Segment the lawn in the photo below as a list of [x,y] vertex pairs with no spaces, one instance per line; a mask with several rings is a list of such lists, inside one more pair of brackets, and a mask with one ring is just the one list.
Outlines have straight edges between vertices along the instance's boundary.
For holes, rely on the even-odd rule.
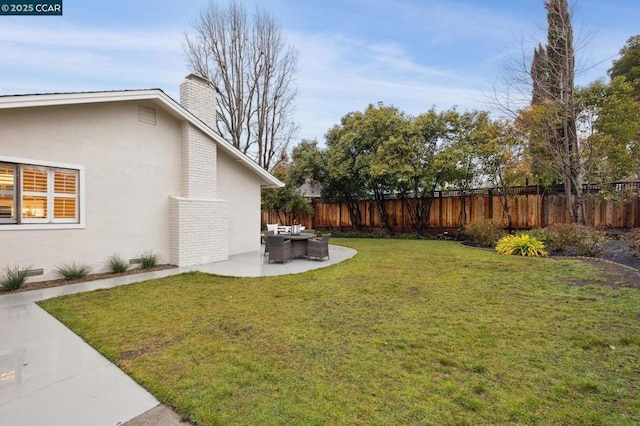
[[600,272],[581,261],[503,256],[442,241],[352,240],[339,240],[359,251],[357,256],[341,264],[303,274],[263,278],[232,278],[192,273],[111,289],[68,296],[43,302],[43,306],[169,406],[196,424],[439,424],[640,424],[640,290],[624,288],[615,289],[597,284]]

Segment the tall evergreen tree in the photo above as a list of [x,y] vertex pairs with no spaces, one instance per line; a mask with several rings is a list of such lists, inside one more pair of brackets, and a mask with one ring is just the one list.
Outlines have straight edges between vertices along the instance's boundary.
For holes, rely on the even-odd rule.
[[533,58],[531,68],[531,77],[533,82],[532,97],[531,105],[538,105],[546,98],[548,69],[548,60],[545,49],[540,43],[534,50]]
[[547,11],[548,30],[546,47],[539,46],[535,49],[531,70],[531,76],[533,81],[532,108],[540,110],[536,115],[545,118],[537,122],[538,127],[534,129],[536,143],[531,152],[543,166],[552,171],[557,180],[563,183],[569,201],[567,204],[572,222],[584,223],[582,193],[583,174],[576,127],[575,89],[574,85],[575,67],[575,58],[571,17],[567,0],[550,0],[543,3]]

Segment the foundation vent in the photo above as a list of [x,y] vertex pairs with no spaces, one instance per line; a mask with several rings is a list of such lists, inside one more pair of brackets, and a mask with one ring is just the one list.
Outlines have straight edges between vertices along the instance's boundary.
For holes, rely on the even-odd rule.
[[29,277],[43,275],[43,269],[31,269],[26,272],[26,275]]
[[139,104],[138,113],[138,118],[139,122],[140,122],[152,125],[156,125],[156,109],[152,108],[140,105]]

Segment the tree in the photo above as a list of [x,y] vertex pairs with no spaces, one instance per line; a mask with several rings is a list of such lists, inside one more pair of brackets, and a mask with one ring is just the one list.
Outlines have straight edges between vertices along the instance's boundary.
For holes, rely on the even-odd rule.
[[313,208],[306,199],[296,192],[296,186],[291,183],[290,172],[290,166],[282,164],[273,171],[273,174],[285,183],[285,186],[281,188],[268,188],[262,190],[261,199],[261,206],[262,210],[269,210],[278,212],[280,223],[288,223],[291,221],[286,216],[291,216],[295,217],[307,214],[313,214]]
[[441,151],[437,158],[436,167],[444,177],[445,188],[456,189],[461,202],[461,209],[459,213],[458,223],[460,227],[466,226],[467,218],[467,204],[471,189],[482,184],[482,173],[479,148],[481,143],[482,129],[490,123],[488,113],[484,111],[473,111],[460,114],[456,110],[447,111],[446,118],[447,127],[446,137],[442,144]]
[[478,152],[480,160],[482,173],[489,183],[500,197],[507,228],[511,231],[513,223],[509,201],[509,187],[526,184],[530,171],[530,166],[524,155],[525,141],[521,132],[516,128],[512,122],[505,120],[497,120],[489,123],[480,130]]
[[601,81],[596,81],[583,88],[579,88],[576,94],[576,106],[578,113],[577,117],[581,143],[581,154],[585,178],[588,182],[598,184],[602,188],[606,188],[608,182],[632,178],[637,173],[640,162],[640,104],[634,99],[634,87],[622,77],[616,77],[608,85]]
[[533,142],[531,146],[531,155],[538,160],[538,164],[553,173],[557,180],[563,183],[568,201],[567,205],[572,223],[584,223],[582,187],[584,180],[584,173],[576,126],[575,89],[574,85],[575,67],[575,60],[572,23],[567,0],[549,0],[544,3],[547,13],[548,29],[546,47],[539,46],[535,49],[531,69],[531,74],[533,85],[531,106],[529,110],[524,111],[520,118],[520,125],[527,129]]
[[292,185],[299,187],[307,182],[313,185],[319,185],[325,180],[327,173],[327,158],[326,151],[319,148],[317,140],[307,140],[303,139],[299,144],[292,149],[291,158],[291,163],[289,171],[289,178]]
[[408,117],[408,130],[403,137],[396,137],[380,149],[378,157],[381,163],[389,165],[393,170],[395,174],[396,191],[406,207],[414,230],[420,235],[426,235],[429,222],[430,213],[434,198],[434,192],[442,183],[441,179],[442,175],[434,166],[438,150],[438,144],[445,135],[446,127],[444,115],[432,109],[414,118]]
[[217,111],[217,130],[237,148],[255,159],[257,163],[267,170],[271,170],[286,157],[286,152],[296,126],[291,120],[296,92],[292,82],[296,71],[298,53],[294,48],[287,46],[274,19],[265,12],[258,9],[250,18],[242,5],[233,0],[227,7],[216,6],[212,1],[192,26],[192,34],[185,33],[185,51],[189,67],[194,72],[212,81],[218,94]]
[[348,207],[352,223],[358,229],[362,227],[360,200],[373,196],[380,214],[382,227],[391,232],[386,209],[386,200],[393,190],[397,179],[394,167],[388,163],[382,154],[386,145],[391,143],[397,138],[403,138],[407,129],[407,119],[397,108],[380,103],[376,106],[369,105],[364,112],[352,112],[342,117],[340,125],[336,125],[327,133],[329,184],[324,191],[333,190]]
[[628,39],[625,45],[620,51],[620,58],[613,61],[613,65],[609,70],[609,75],[612,81],[617,77],[624,77],[633,87],[633,94],[636,100],[640,101],[640,35],[634,35]]

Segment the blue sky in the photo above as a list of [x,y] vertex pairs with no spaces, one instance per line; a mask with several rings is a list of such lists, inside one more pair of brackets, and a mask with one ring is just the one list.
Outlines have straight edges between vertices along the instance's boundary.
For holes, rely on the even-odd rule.
[[[270,13],[280,25],[285,37],[300,53],[296,82],[299,91],[295,119],[299,127],[295,142],[302,138],[324,140],[324,134],[348,112],[364,110],[368,104],[381,101],[410,114],[418,114],[432,107],[442,111],[454,107],[462,111],[474,109],[492,110],[488,97],[496,83],[505,77],[505,62],[529,52],[537,42],[545,42],[546,16],[542,0],[335,0],[311,1],[299,0],[244,1],[249,11],[257,4]],[[46,93],[50,92],[160,88],[177,100],[179,83],[189,73],[182,48],[183,34],[209,0],[63,0],[63,16],[0,16],[0,94]],[[577,0],[574,28],[578,42],[584,46],[578,53],[578,84],[605,77],[612,60],[629,37],[639,33],[640,3],[636,0]]]

